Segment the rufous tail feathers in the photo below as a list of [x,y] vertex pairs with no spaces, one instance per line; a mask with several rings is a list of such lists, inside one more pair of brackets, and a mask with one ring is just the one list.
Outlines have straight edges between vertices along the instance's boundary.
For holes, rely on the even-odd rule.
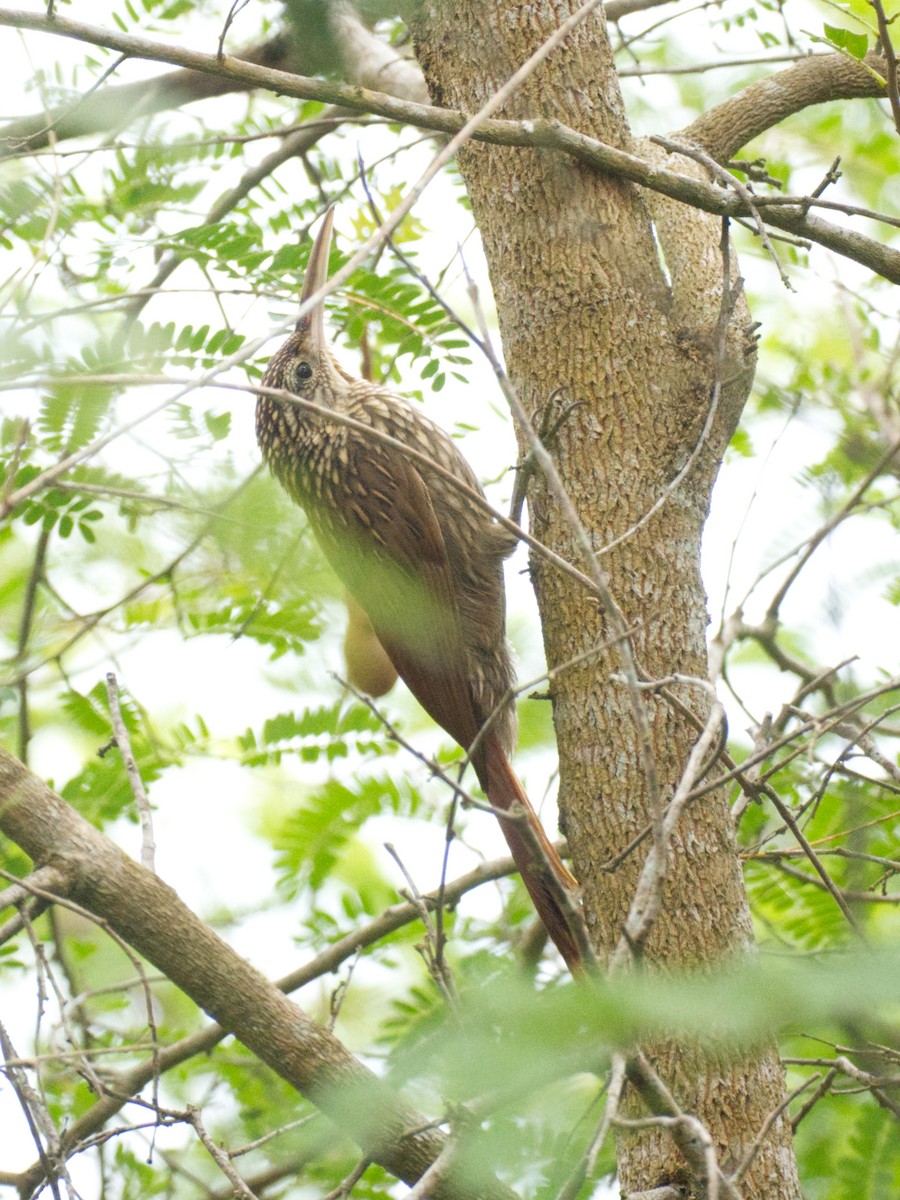
[[542,826],[496,735],[488,731],[483,740],[483,753],[476,756],[480,781],[493,809],[519,814],[499,821],[511,853],[544,927],[572,973],[577,974],[584,970],[584,956],[582,950],[585,934],[579,929],[580,937],[575,932],[582,919],[578,909],[577,882],[560,858]]

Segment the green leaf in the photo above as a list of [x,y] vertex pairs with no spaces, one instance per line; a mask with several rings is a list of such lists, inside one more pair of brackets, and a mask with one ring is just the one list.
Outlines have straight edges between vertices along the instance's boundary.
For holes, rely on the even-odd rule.
[[292,894],[307,886],[315,892],[330,876],[364,821],[385,811],[416,811],[419,797],[408,785],[386,777],[371,777],[357,782],[351,787],[332,779],[306,796],[302,806],[285,821],[276,843],[279,853],[277,861],[282,887]]
[[48,448],[59,455],[69,455],[82,448],[97,437],[109,413],[112,401],[110,390],[93,385],[79,385],[76,375],[70,382],[57,385],[53,394],[48,396],[42,401],[36,424],[39,433]]
[[868,49],[868,36],[864,33],[857,33],[844,28],[825,24],[824,29],[826,39],[840,49],[844,49],[854,57],[858,59],[864,58]]
[[210,337],[205,349],[207,354],[212,355],[216,353],[229,335],[228,329],[220,329]]
[[305,762],[315,762],[322,754],[330,760],[348,756],[352,749],[358,752],[382,751],[382,747],[377,735],[381,729],[378,719],[367,707],[360,705],[346,706],[339,703],[329,706],[306,710],[301,713],[285,712],[267,720],[258,734],[249,728],[239,740],[246,762],[257,766],[278,764],[285,754],[298,754]]
[[227,411],[217,415],[208,410],[204,414],[204,423],[215,441],[219,441],[227,437],[231,426],[231,413]]
[[299,271],[308,258],[308,250],[298,243],[284,243],[279,248],[273,258],[269,268],[273,273],[280,274],[290,271]]

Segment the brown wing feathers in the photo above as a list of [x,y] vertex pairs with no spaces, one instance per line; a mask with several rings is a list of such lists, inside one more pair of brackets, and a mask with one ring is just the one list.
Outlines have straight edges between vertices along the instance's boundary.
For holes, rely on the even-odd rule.
[[[372,533],[399,570],[396,575],[387,575],[374,605],[370,597],[367,607],[373,628],[402,679],[432,718],[466,749],[475,743],[484,718],[476,712],[466,674],[467,666],[452,574],[441,529],[428,491],[417,469],[406,461],[395,465],[390,505],[378,506]],[[581,950],[570,928],[576,909],[577,882],[558,857],[511,766],[497,734],[488,727],[472,754],[473,767],[493,809],[520,815],[500,820],[504,836],[539,916],[570,969],[581,967]],[[438,619],[428,624],[432,639],[424,650],[417,648],[417,631],[410,628],[409,606],[417,600],[403,581],[418,567],[417,585],[434,598]]]
[[[502,814],[500,823],[513,857],[548,933],[573,972],[582,968],[583,933],[575,899],[575,881],[555,852],[510,765],[504,745],[513,741],[513,716],[505,700],[513,677],[505,635],[502,560],[510,547],[492,519],[442,475],[417,466],[395,446],[282,398],[261,395],[257,403],[257,436],[264,456],[291,496],[303,506],[329,560],[366,617],[393,666],[428,713],[471,755],[475,771],[492,807]],[[303,319],[268,365],[263,386],[291,392],[337,414],[348,415],[426,455],[469,489],[479,484],[453,441],[403,398],[348,375],[331,357],[325,341],[321,304]],[[332,217],[329,210],[313,246],[303,290],[304,302],[326,284]]]

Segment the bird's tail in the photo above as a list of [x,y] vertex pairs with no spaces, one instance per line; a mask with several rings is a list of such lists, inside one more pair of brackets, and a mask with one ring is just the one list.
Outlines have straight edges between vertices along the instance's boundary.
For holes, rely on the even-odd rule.
[[498,818],[511,853],[544,927],[574,975],[584,970],[584,959],[582,948],[585,939],[577,899],[577,882],[560,858],[529,801],[496,734],[488,730],[475,763],[480,781],[493,808],[516,815]]

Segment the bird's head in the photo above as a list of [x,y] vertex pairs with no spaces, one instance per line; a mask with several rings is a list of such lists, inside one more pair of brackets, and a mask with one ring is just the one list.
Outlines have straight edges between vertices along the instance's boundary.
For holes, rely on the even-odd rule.
[[[314,309],[301,316],[293,332],[270,360],[262,381],[264,387],[280,389],[332,408],[346,386],[346,378],[331,354],[326,343],[324,324],[324,305],[320,301]],[[328,275],[328,263],[332,232],[334,209],[328,208],[311,250],[301,296],[301,306],[325,285]]]

